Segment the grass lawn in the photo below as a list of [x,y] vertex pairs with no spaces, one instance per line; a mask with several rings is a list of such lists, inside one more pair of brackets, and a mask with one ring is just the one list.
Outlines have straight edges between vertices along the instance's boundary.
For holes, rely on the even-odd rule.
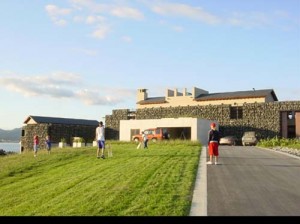
[[33,152],[4,156],[0,157],[0,216],[188,216],[192,200],[193,187],[196,177],[201,149],[202,145],[198,142],[176,140],[155,143],[149,142],[149,149],[136,149],[136,144],[131,142],[108,141],[111,145],[113,156],[105,159],[96,159],[96,147],[70,148],[53,148],[50,156],[45,149],[39,151],[37,157],[33,157]]

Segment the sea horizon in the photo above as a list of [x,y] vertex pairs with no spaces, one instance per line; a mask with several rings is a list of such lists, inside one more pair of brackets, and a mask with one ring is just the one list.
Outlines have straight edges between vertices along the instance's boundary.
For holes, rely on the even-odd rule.
[[2,149],[6,152],[15,152],[20,153],[20,142],[0,142],[0,149]]

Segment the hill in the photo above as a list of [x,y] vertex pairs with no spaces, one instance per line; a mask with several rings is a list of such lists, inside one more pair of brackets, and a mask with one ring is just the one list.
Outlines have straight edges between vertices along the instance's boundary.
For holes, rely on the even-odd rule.
[[12,130],[6,130],[0,129],[0,142],[19,142],[20,140],[22,129],[23,128],[16,128]]

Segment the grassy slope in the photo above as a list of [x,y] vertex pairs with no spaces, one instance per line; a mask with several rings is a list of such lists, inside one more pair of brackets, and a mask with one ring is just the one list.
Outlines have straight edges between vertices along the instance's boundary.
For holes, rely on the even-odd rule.
[[38,151],[38,158],[33,158],[33,153],[25,153],[21,155],[13,155],[0,157],[0,203],[0,216],[133,216],[188,216],[191,204],[193,185],[195,181],[201,146],[198,142],[181,141],[172,141],[164,143],[149,143],[149,150],[137,149],[135,143],[117,142],[111,142],[113,156],[104,160],[96,158],[96,147],[53,149],[51,155],[47,155],[45,150]]

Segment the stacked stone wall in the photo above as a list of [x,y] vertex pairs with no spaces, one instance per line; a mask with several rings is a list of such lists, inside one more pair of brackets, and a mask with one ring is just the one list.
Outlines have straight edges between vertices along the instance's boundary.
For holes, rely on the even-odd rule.
[[[230,116],[231,106],[223,104],[221,105],[195,106],[188,106],[170,107],[166,108],[162,107],[139,109],[137,109],[135,119],[139,120],[144,119],[177,118],[182,117],[189,117],[212,120],[217,120],[219,123],[222,135],[235,135],[240,139],[245,131],[255,131],[259,134],[261,138],[272,138],[276,136],[281,136],[281,112],[288,111],[300,111],[300,101],[283,101],[281,102],[257,103],[247,103],[243,104],[243,115],[242,119],[231,119]],[[129,110],[114,110],[112,115],[106,115],[106,128],[110,130],[107,139],[119,139],[119,128],[120,120],[128,120],[130,119],[128,115]]]
[[80,137],[84,138],[85,143],[92,143],[95,138],[95,131],[97,126],[75,125],[53,124],[29,124],[24,126],[21,133],[24,133],[24,136],[21,136],[21,146],[23,149],[23,151],[28,151],[33,150],[33,136],[38,134],[40,142],[39,149],[46,149],[45,141],[47,135],[50,135],[52,143],[59,143],[63,137],[65,139],[67,144],[72,145],[73,141],[73,137]]
[[119,132],[120,124],[120,120],[128,120],[130,119],[129,112],[130,114],[130,110],[128,109],[121,109],[119,110],[114,110],[112,111],[112,115],[106,115],[105,120],[105,137],[108,141],[109,139],[114,140],[118,140],[119,138]]

